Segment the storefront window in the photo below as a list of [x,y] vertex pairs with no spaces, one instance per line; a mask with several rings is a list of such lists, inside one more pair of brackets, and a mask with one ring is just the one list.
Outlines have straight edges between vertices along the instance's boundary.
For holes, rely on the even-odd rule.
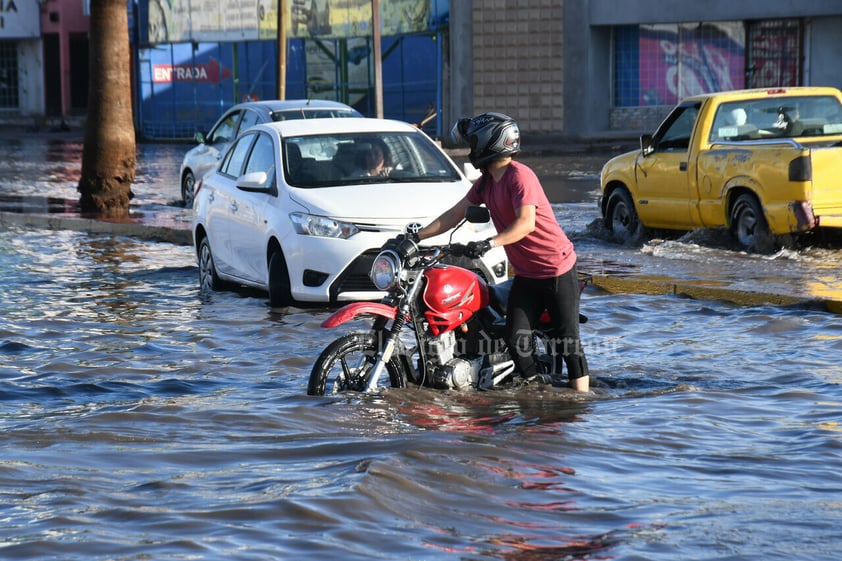
[[645,25],[616,27],[614,31],[614,48],[615,60],[614,77],[615,107],[673,105],[683,98],[697,94],[743,88],[745,84],[745,30],[742,22],[717,22],[711,23]]
[[751,22],[748,27],[748,59],[747,70],[748,80],[747,87],[755,88],[796,86],[800,84],[801,70],[801,27],[800,20],[771,20]]
[[17,43],[10,41],[0,41],[0,108],[5,109],[19,109],[19,104],[18,61],[17,54]]

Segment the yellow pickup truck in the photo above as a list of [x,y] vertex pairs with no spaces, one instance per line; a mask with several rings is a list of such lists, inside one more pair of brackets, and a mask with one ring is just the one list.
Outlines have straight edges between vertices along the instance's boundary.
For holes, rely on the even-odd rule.
[[842,91],[828,87],[798,87],[793,88],[728,91],[690,97],[678,104],[654,132],[640,137],[640,149],[615,157],[602,166],[599,204],[605,224],[618,242],[640,241],[645,228],[679,230],[727,227],[742,248],[762,253],[774,250],[786,235],[800,235],[821,228],[842,228]]

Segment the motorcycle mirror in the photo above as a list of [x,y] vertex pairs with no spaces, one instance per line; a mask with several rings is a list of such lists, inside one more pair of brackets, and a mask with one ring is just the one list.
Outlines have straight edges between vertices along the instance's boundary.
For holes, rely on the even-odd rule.
[[465,214],[465,218],[468,222],[475,223],[484,223],[490,221],[490,212],[487,207],[475,205],[467,207]]

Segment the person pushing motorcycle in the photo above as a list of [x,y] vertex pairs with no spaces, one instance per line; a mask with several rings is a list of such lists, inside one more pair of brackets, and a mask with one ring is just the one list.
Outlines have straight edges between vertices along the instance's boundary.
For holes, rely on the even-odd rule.
[[[579,314],[580,290],[574,247],[558,223],[541,184],[533,170],[512,158],[520,151],[520,134],[517,122],[503,113],[489,112],[470,118],[459,119],[450,134],[453,143],[470,145],[470,162],[483,173],[462,199],[417,233],[418,240],[429,238],[452,229],[462,220],[468,207],[484,203],[489,209],[497,234],[486,240],[468,243],[467,250],[469,257],[478,258],[494,246],[503,246],[514,272],[514,277],[507,307],[506,340],[513,361],[524,379],[529,380],[543,374],[560,375],[559,354],[567,365],[568,385],[579,392],[589,392],[590,381],[589,372],[579,333]],[[539,317],[545,309],[550,314],[554,337],[548,351],[554,359],[556,372],[544,373],[544,365],[535,360],[533,332]]]

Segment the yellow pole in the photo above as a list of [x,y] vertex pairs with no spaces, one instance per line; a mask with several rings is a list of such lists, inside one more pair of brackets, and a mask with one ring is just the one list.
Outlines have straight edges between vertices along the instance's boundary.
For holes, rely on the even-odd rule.
[[381,47],[381,37],[379,7],[379,0],[372,0],[372,31],[374,72],[375,102],[376,116],[381,119],[384,117],[383,106],[382,58]]
[[277,0],[277,25],[278,39],[277,56],[278,60],[277,79],[277,91],[278,99],[282,100],[286,99],[286,81],[287,49],[286,0]]

